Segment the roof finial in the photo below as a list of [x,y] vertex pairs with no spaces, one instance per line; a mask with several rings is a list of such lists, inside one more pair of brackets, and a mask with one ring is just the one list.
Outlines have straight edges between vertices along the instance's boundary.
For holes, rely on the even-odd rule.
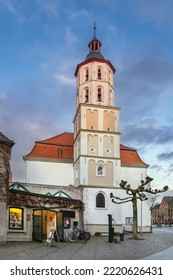
[[94,28],[93,26],[94,32],[94,37],[96,37],[96,22],[94,22]]

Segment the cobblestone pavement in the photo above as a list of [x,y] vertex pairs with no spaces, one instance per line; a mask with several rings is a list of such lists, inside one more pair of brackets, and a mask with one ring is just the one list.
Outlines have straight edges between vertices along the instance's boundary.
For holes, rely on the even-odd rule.
[[[79,242],[75,243],[64,242],[59,244],[55,243],[50,245],[50,248],[48,244],[35,242],[9,242],[5,245],[0,245],[0,259],[4,260],[64,260],[129,260],[150,259],[151,254],[152,255],[151,259],[155,259],[153,255],[166,249],[170,248],[173,244],[173,228],[163,227],[165,228],[155,229],[154,228],[153,233],[146,233],[141,236],[139,240],[132,240],[130,234],[125,234],[124,241],[119,241],[119,237],[117,237],[118,244],[117,242],[109,243],[108,240],[108,236],[92,236],[90,240],[86,243]],[[173,252],[173,246],[172,249]],[[157,260],[157,254],[156,257]]]

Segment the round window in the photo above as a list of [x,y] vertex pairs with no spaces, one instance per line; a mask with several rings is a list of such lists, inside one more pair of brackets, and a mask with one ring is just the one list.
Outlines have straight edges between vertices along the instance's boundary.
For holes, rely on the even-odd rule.
[[111,149],[109,148],[107,148],[105,149],[106,153],[111,153]]

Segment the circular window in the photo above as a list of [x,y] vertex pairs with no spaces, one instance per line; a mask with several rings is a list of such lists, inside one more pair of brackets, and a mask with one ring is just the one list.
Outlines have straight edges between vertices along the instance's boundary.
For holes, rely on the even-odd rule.
[[111,153],[111,149],[109,148],[107,148],[105,149],[106,153]]
[[91,152],[95,152],[95,148],[94,147],[90,147],[90,150]]

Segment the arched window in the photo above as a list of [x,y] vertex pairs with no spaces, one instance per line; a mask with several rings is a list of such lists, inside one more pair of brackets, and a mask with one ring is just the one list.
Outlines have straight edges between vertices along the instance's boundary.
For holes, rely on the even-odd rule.
[[105,197],[102,193],[98,193],[96,197],[96,208],[105,208]]
[[94,42],[92,42],[92,47],[91,47],[93,51],[94,49]]
[[98,79],[101,79],[101,68],[98,68],[98,74],[97,72],[98,76]]
[[90,70],[86,69],[85,74],[85,81],[88,81],[89,77],[89,71]]
[[102,91],[100,87],[98,89],[98,101],[101,102],[102,100]]
[[89,88],[85,89],[85,103],[89,101],[89,94],[88,89]]
[[105,174],[104,170],[104,166],[100,164],[97,166],[97,174],[95,175],[100,176],[104,176],[104,172]]

